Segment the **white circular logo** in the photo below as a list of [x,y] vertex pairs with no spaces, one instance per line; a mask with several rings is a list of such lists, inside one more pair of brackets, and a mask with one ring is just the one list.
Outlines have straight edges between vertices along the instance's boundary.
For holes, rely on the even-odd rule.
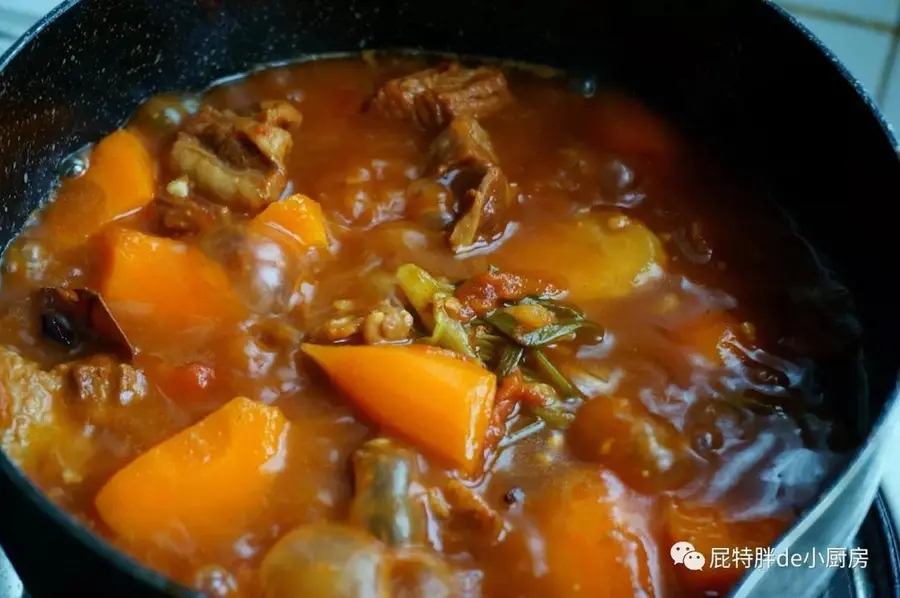
[[690,542],[680,541],[682,542],[677,542],[670,548],[670,555],[674,564],[683,564],[685,556],[689,553],[696,551],[694,547]]
[[705,556],[701,553],[697,551],[691,543],[684,541],[674,543],[669,551],[674,564],[678,565],[682,565],[689,570],[694,571],[702,570],[705,565]]
[[704,555],[696,551],[694,551],[685,555],[683,563],[686,568],[692,571],[697,571],[702,570],[705,564],[705,559]]

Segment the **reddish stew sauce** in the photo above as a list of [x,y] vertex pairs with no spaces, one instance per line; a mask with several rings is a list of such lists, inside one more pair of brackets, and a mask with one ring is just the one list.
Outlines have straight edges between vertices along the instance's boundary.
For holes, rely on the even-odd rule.
[[[76,166],[5,254],[1,296],[0,437],[3,449],[56,503],[136,560],[210,596],[591,596],[695,596],[725,594],[744,572],[740,567],[710,568],[711,548],[756,548],[775,542],[841,461],[827,423],[808,408],[819,399],[806,382],[817,361],[837,359],[841,343],[803,338],[787,347],[787,318],[758,292],[775,262],[785,278],[813,268],[793,238],[782,252],[759,231],[753,243],[732,243],[716,197],[744,192],[723,185],[672,125],[636,100],[616,92],[576,93],[563,75],[535,69],[427,64],[422,58],[387,56],[320,60],[262,71],[195,95],[149,99],[128,125],[71,162]],[[708,563],[702,570],[672,562],[675,542],[688,542]],[[769,254],[771,265],[751,268],[734,246]]]

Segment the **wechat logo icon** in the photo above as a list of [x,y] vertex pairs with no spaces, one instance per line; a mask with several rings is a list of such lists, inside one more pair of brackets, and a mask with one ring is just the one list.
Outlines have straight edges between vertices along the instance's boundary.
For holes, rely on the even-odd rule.
[[687,569],[693,571],[698,571],[703,569],[705,565],[705,558],[703,554],[697,551],[691,543],[683,541],[674,543],[670,550],[670,555],[675,565],[682,565]]

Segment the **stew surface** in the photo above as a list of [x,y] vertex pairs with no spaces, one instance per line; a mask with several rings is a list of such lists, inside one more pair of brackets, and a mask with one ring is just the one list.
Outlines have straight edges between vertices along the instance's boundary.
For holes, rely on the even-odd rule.
[[5,253],[0,305],[0,441],[4,450],[52,499],[123,551],[174,579],[215,596],[487,596],[709,596],[726,592],[744,572],[740,563],[711,567],[712,549],[753,549],[774,543],[840,464],[849,439],[823,412],[840,366],[851,356],[850,313],[816,312],[804,298],[821,296],[830,283],[783,218],[693,149],[675,126],[632,97],[544,69],[430,62],[418,57],[367,55],[269,69],[213,88],[200,96],[172,94],[147,100],[128,125],[68,162],[59,189]]

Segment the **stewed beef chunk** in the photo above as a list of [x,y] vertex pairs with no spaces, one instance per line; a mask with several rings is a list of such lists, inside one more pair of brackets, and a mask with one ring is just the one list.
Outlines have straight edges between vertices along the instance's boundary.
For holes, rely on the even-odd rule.
[[483,118],[495,112],[509,102],[511,98],[505,76],[499,69],[488,67],[464,68],[454,62],[388,81],[378,92],[373,102],[373,108],[386,117],[411,121],[423,129],[436,129],[447,125],[452,119],[464,116]]
[[453,121],[433,142],[429,152],[426,175],[435,177],[451,189],[458,201],[459,213],[450,236],[450,244],[457,253],[477,245],[491,242],[502,236],[507,224],[507,213],[515,199],[506,176],[497,164],[497,158],[487,132],[472,117],[461,117]]
[[441,176],[453,169],[473,166],[486,167],[498,161],[488,133],[480,125],[473,117],[462,117],[455,120],[436,137],[429,149],[427,171]]
[[293,106],[284,102],[264,102],[257,113],[250,116],[240,116],[230,111],[220,111],[207,105],[186,123],[173,145],[171,159],[173,169],[179,174],[187,176],[202,193],[232,209],[252,213],[258,211],[279,197],[285,187],[284,160],[292,146],[290,127],[298,125],[303,117]]
[[209,201],[191,192],[191,187],[187,177],[183,176],[172,181],[167,185],[166,192],[156,199],[154,203],[154,218],[155,232],[164,236],[178,237],[199,234],[216,226],[230,223],[230,212],[227,207]]
[[53,369],[50,373],[60,375],[68,385],[74,401],[87,407],[94,411],[101,412],[107,407],[117,405],[126,406],[146,397],[148,393],[148,385],[144,372],[126,363],[122,363],[108,355],[96,355],[89,358],[60,365]]

